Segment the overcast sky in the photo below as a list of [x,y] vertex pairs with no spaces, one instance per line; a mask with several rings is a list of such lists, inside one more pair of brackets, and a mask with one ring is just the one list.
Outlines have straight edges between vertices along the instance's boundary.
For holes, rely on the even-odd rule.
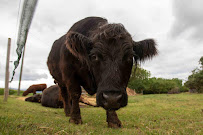
[[[155,58],[142,64],[142,67],[150,71],[153,77],[174,78],[178,78],[186,80],[191,71],[197,67],[200,57],[203,56],[203,0],[197,0],[193,1],[189,0],[158,0],[154,1],[148,0],[130,0],[126,1],[120,0],[76,0],[72,1],[62,0],[39,0],[27,40],[21,89],[27,89],[30,85],[40,83],[47,83],[48,86],[53,85],[53,80],[49,73],[46,63],[47,57],[54,41],[66,33],[72,25],[74,23],[88,16],[98,16],[106,18],[111,23],[122,23],[131,34],[136,42],[137,41],[149,38],[153,38],[157,41],[159,53]],[[8,37],[12,38],[11,61],[15,61],[17,58],[15,51],[17,46],[16,44],[16,40],[18,29],[18,17],[20,0],[0,0],[0,14],[1,18],[0,33],[0,87],[4,87],[7,43]],[[12,83],[10,83],[10,87],[17,88],[19,76],[20,66],[16,69],[16,74]],[[10,61],[10,73],[13,69],[13,63]],[[23,0],[21,0],[21,7],[22,9]]]

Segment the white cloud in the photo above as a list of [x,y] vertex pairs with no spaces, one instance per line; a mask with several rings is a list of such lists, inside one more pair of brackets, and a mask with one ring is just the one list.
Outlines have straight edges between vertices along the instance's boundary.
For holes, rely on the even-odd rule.
[[[190,0],[184,0],[184,2],[180,0],[174,0],[173,3],[173,13],[175,18],[175,22],[172,29],[171,34],[174,39],[182,34],[186,34],[185,37],[186,37],[193,40],[193,42],[202,41],[203,29],[203,7],[202,9],[203,1],[201,0],[196,0],[191,2]],[[198,45],[200,44],[195,44]]]

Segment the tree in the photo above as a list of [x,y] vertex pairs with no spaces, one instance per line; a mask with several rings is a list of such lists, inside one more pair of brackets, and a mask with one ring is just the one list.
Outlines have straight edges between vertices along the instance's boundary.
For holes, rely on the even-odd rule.
[[200,67],[201,67],[200,69],[196,68],[196,69],[192,71],[192,73],[188,78],[188,79],[185,84],[185,86],[191,89],[196,89],[198,93],[203,93],[203,57],[201,57],[199,61]]
[[145,88],[146,86],[144,82],[144,80],[149,78],[151,76],[150,71],[144,70],[146,69],[141,68],[139,64],[136,65],[138,66],[133,65],[132,70],[131,76],[129,81],[128,86],[129,87],[133,89],[136,89],[134,90],[138,93],[143,93],[143,90],[147,89]]
[[203,56],[202,56],[199,61],[199,64],[201,65],[202,71],[203,69]]
[[141,79],[142,80],[150,77],[151,75],[150,71],[148,71],[140,67],[139,63],[136,68],[134,64],[132,68],[132,73],[130,79],[131,80]]
[[128,87],[135,90],[137,93],[150,94],[156,94],[167,93],[171,90],[175,88],[178,88],[179,91],[182,92],[188,91],[189,90],[182,86],[182,80],[181,80],[177,78],[172,79],[154,78],[156,77],[150,78],[150,75],[151,77],[150,71],[148,71],[140,67],[140,65],[138,65],[136,69],[133,65],[131,77],[129,83],[128,82]]

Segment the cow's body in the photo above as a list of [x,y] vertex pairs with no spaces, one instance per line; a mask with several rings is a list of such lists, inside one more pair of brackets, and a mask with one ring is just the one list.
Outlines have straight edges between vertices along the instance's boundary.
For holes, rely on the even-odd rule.
[[54,85],[52,86],[51,86],[47,88],[44,90],[42,95],[41,102],[42,106],[50,107],[55,108],[63,108],[63,103],[61,97],[60,99],[59,89],[58,85]]
[[36,85],[31,85],[23,94],[23,96],[25,96],[29,94],[29,93],[33,93],[33,95],[36,94],[36,91],[42,91],[47,88],[47,85],[45,84],[34,84]]
[[147,58],[150,58],[156,54],[155,42],[152,40],[145,40],[138,42],[133,41],[130,35],[121,24],[109,24],[106,19],[98,17],[88,17],[74,24],[70,29],[67,34],[54,42],[48,58],[47,64],[51,74],[59,86],[64,103],[64,109],[66,116],[71,116],[70,122],[77,124],[82,123],[79,106],[79,100],[81,93],[81,85],[91,95],[97,93],[97,105],[103,107],[107,112],[107,120],[109,127],[121,127],[121,123],[115,111],[127,105],[127,99],[126,88],[130,76],[133,63],[133,56],[136,62],[138,60],[142,61]]

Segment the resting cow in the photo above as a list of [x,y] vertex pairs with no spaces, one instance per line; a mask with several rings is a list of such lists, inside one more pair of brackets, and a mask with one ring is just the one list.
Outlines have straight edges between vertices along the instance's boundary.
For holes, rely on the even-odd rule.
[[133,40],[131,36],[122,24],[110,23],[104,18],[96,17],[88,17],[74,24],[66,34],[54,42],[54,43],[48,57],[47,64],[51,74],[60,87],[60,91],[63,99],[65,115],[70,117],[69,123],[81,124],[82,122],[79,105],[79,101],[81,93],[81,86],[91,95],[96,94],[97,105],[103,107],[106,111],[108,126],[115,128],[121,127],[121,123],[116,114],[116,110],[127,105],[128,97],[126,92],[126,88],[129,80],[133,63],[133,56],[136,63],[151,58],[157,54],[156,45],[154,39],[149,39],[137,42]]
[[[36,94],[25,99],[25,101],[31,102],[35,102],[43,104],[41,105],[43,106],[55,108],[63,108],[63,103],[61,98],[60,97],[60,89],[58,85],[54,85],[52,86],[51,86],[45,89],[42,94]],[[81,96],[80,98],[80,102],[82,103],[90,106],[97,107],[97,106],[89,102],[88,100]]]
[[25,96],[29,94],[29,93],[33,93],[33,95],[36,94],[36,91],[42,91],[47,88],[47,85],[45,84],[34,84],[36,85],[31,85],[25,92],[24,90],[23,96]]
[[43,91],[42,98],[41,97],[41,102],[42,106],[57,108],[63,108],[63,103],[59,96],[59,89],[58,85],[54,85],[52,86],[51,86]]
[[36,94],[32,96],[25,99],[25,101],[34,102],[41,103],[41,99],[42,95],[40,94]]

